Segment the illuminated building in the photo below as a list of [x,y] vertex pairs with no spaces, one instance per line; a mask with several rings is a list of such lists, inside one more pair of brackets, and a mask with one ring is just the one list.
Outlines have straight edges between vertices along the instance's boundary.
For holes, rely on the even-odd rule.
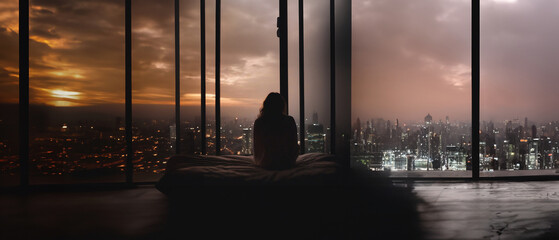
[[424,119],[426,125],[430,125],[432,122],[432,117],[429,113]]
[[324,127],[323,125],[318,123],[318,114],[314,112],[313,117],[313,123],[308,125],[307,128],[307,141],[305,145],[307,149],[306,150],[307,153],[318,152],[325,152],[326,135],[324,131]]
[[463,147],[453,145],[450,145],[446,146],[446,153],[447,151],[446,159],[444,167],[444,169],[453,170],[466,170],[466,156],[467,154]]
[[252,130],[251,128],[243,128],[242,137],[242,147],[241,154],[246,155],[251,155],[252,153]]
[[170,132],[170,136],[171,148],[175,148],[176,146],[175,147],[176,141],[176,124],[174,124],[169,126]]

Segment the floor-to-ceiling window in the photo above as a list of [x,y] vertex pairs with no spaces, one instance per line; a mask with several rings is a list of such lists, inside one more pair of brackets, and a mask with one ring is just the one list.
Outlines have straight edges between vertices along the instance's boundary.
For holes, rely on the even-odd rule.
[[[471,40],[471,2],[463,0],[442,0],[429,2],[358,0],[353,2],[352,117],[352,158],[374,170],[391,171],[391,177],[470,177],[472,167],[471,102],[481,101],[480,146],[480,168],[483,176],[552,175],[557,167],[559,126],[552,108],[555,97],[553,90],[556,54],[552,44],[559,38],[552,27],[556,14],[553,1],[489,0],[481,1],[481,98],[472,99]],[[143,1],[132,2],[132,42],[133,162],[136,181],[155,181],[162,175],[166,161],[179,148],[186,154],[201,154],[200,137],[206,135],[207,154],[216,154],[216,120],[221,120],[221,154],[251,154],[252,123],[265,96],[272,91],[279,91],[279,48],[276,33],[277,2],[223,2],[221,6],[220,117],[215,116],[216,1],[208,1],[205,8],[206,32],[206,132],[201,133],[200,10],[199,2],[181,2],[180,55],[180,95],[181,99],[180,146],[176,146],[175,86],[174,1]],[[32,184],[52,183],[123,182],[126,155],[124,103],[124,3],[112,1],[68,1],[56,2],[36,0],[30,2],[30,168]],[[305,152],[330,152],[331,106],[331,78],[329,40],[330,6],[322,1],[306,1],[304,13],[305,52],[305,115],[298,115],[296,58],[298,37],[295,17],[296,1],[289,1],[289,101],[290,115],[305,118]],[[2,69],[1,166],[3,184],[17,179],[17,80],[17,2],[2,3],[2,44],[6,45],[0,59]]]
[[556,27],[559,17],[559,2],[551,0],[482,0],[481,5],[481,57],[480,61],[481,78],[480,109],[481,113],[480,136],[480,164],[481,176],[513,176],[536,175],[554,175],[558,167],[559,147],[559,113],[553,108],[559,100],[557,92],[559,71],[555,64],[559,61],[559,50],[556,46],[559,39],[559,31]]
[[315,0],[304,2],[304,40],[305,46],[304,50],[305,58],[305,107],[305,152],[309,153],[314,152],[330,152],[330,83],[331,72],[330,63],[330,54],[329,50],[330,42],[329,28],[330,20],[330,6],[327,1]]
[[30,4],[30,58],[30,88],[30,184],[99,182],[103,181],[118,182],[124,180],[124,133],[122,122],[124,111],[124,1],[53,1],[32,0]]
[[181,130],[180,134],[181,139],[180,154],[201,154],[201,57],[201,23],[200,1],[180,1],[179,13],[180,17],[180,79],[180,85],[181,121],[180,126]]
[[254,121],[257,117],[262,103],[269,92],[279,92],[279,39],[276,35],[277,25],[276,19],[279,13],[278,1],[246,0],[248,1],[222,1],[221,32],[221,73],[220,77],[221,89],[221,154],[233,154],[252,155],[252,131]]
[[133,121],[132,125],[133,139],[133,157],[135,181],[156,180],[165,168],[165,163],[175,152],[176,127],[175,120],[175,74],[174,55],[175,51],[174,38],[174,0],[159,1],[151,0],[134,0],[132,4],[132,109]]
[[0,2],[0,49],[2,49],[0,56],[0,156],[0,186],[11,186],[18,185],[19,179],[18,134],[19,124],[18,118],[19,78],[19,58],[18,54],[19,40],[18,0]]
[[471,155],[471,1],[457,0],[415,1],[410,0],[392,1],[364,0],[354,0],[353,4],[352,21],[352,137],[351,146],[352,158],[373,170],[390,171],[393,177],[471,177]]

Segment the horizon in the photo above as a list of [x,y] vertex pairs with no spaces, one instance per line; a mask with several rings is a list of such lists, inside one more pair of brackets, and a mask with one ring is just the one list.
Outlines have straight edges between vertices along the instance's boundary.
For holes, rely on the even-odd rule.
[[[93,113],[104,113],[102,115],[113,117],[124,117],[124,103],[108,103],[106,104],[84,106],[74,106],[60,107],[41,104],[30,104],[30,108],[50,108],[59,110],[72,111],[72,109],[86,109]],[[158,120],[166,119],[170,119],[174,120],[175,109],[175,105],[157,104],[133,104],[133,119],[149,119],[154,108],[165,107],[165,109],[157,109],[167,113],[162,115],[168,117],[160,118]],[[406,124],[414,124],[423,122],[426,115],[429,114],[433,117],[434,122],[445,122],[447,115],[436,115],[428,112],[424,115],[413,119],[405,119],[391,116],[391,117],[372,116],[366,117],[358,116],[351,121],[354,122],[359,118],[363,123],[369,120],[376,120],[380,119],[394,121],[399,120],[399,122]],[[487,119],[481,118],[479,123],[490,122],[497,124],[503,124],[507,121],[518,122],[522,125],[526,117],[529,122],[535,124],[544,124],[559,121],[559,119],[549,120],[541,120],[533,119],[528,116],[522,117],[511,117],[504,119]],[[188,121],[192,119],[200,118],[200,106],[181,106],[181,117],[188,117],[182,119]],[[255,120],[259,111],[257,109],[251,118],[249,114],[226,114],[222,113],[222,118],[227,119],[231,119],[238,118],[242,120]],[[456,119],[448,115],[450,123],[471,123],[471,119]],[[114,113],[115,109],[96,109],[103,106],[108,106],[122,109],[122,114]],[[215,121],[213,112],[207,113],[208,122]],[[0,105],[13,105],[14,109],[19,104],[15,103],[0,103]],[[306,121],[312,120],[312,115],[307,117]],[[319,115],[319,123],[324,124],[324,123]],[[297,125],[299,122],[295,117]],[[239,112],[232,110],[231,112]],[[186,109],[190,110],[184,111]]]

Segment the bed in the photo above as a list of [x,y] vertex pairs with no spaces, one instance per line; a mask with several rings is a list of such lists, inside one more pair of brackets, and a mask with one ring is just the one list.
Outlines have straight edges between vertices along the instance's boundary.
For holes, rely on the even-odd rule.
[[[193,155],[174,156],[168,162],[165,174],[156,184],[156,188],[169,197],[169,223],[171,227],[168,233],[174,235],[181,235],[195,233],[204,235],[208,238],[229,238],[236,235],[244,238],[271,239],[270,232],[279,239],[308,238],[321,228],[325,213],[341,216],[341,207],[334,200],[335,195],[342,195],[331,191],[342,182],[343,165],[335,155],[321,153],[309,153],[298,156],[294,168],[283,170],[266,170],[255,165],[252,156],[225,155],[221,156]],[[344,217],[337,217],[329,222],[336,221],[337,226]]]
[[298,156],[295,167],[285,170],[277,171],[264,169],[255,165],[252,156],[240,156],[236,155],[214,156],[203,155],[175,156],[168,161],[166,171],[164,175],[155,186],[162,192],[168,194],[173,192],[182,191],[188,188],[204,186],[212,187],[235,186],[314,186],[335,185],[341,181],[342,164],[340,164],[340,160],[333,155],[321,153],[306,153]]
[[[319,153],[307,153],[299,156],[294,168],[278,171],[266,170],[255,166],[251,156],[175,156],[168,161],[165,175],[157,182],[156,187],[168,197],[168,228],[162,233],[172,239],[197,238],[201,235],[209,239],[352,239],[356,238],[403,239],[413,239],[418,237],[415,231],[401,231],[401,227],[408,221],[415,221],[414,206],[407,202],[409,196],[395,190],[390,182],[385,179],[370,178],[368,174],[361,174],[353,168],[345,168],[343,162],[334,155]],[[396,219],[392,216],[403,216]],[[367,185],[374,182],[374,186]]]

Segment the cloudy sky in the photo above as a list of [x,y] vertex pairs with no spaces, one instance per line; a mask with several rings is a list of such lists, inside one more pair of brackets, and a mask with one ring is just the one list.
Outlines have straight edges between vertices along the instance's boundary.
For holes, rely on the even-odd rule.
[[[362,118],[382,117],[386,119],[398,118],[408,121],[421,121],[428,112],[437,120],[449,116],[451,120],[470,120],[471,102],[471,34],[471,0],[430,0],[426,1],[404,0],[353,0],[353,72],[352,87],[353,119],[358,116]],[[552,108],[559,100],[556,90],[559,85],[559,69],[555,66],[559,59],[559,50],[556,46],[559,35],[559,2],[552,0],[481,0],[481,119],[499,121],[525,117],[537,121],[559,120],[559,113]]]
[[[30,15],[30,63],[30,96],[32,104],[43,104],[60,107],[87,106],[124,102],[124,1],[108,0],[97,1],[87,0],[31,0]],[[221,88],[222,116],[255,117],[262,101],[270,91],[279,91],[279,41],[276,35],[276,18],[279,12],[277,1],[246,0],[222,1]],[[132,6],[132,52],[133,104],[174,104],[174,0],[134,0]],[[322,83],[327,83],[329,60],[324,54],[322,35],[315,32],[324,32],[320,26],[326,26],[328,19],[328,5],[319,0],[308,0],[305,18],[313,18],[313,23],[306,23],[307,88],[309,93],[306,106],[312,112],[327,109],[328,96],[317,94],[317,90],[329,93]],[[199,1],[181,1],[181,104],[199,109],[200,97],[200,24]],[[17,102],[18,47],[17,32],[17,0],[0,2],[0,43],[3,50],[0,56],[0,84],[4,90],[0,102]],[[207,82],[208,114],[213,116],[215,85],[215,1],[206,1]],[[297,16],[296,1],[290,1],[290,72],[290,110],[298,119],[298,69]]]
[[[437,120],[448,116],[453,120],[470,120],[471,0],[353,0],[352,117],[396,119],[407,121],[421,120],[428,112]],[[30,46],[30,90],[32,103],[63,107],[124,103],[124,1],[108,0],[32,0],[30,14],[31,39]],[[559,28],[553,25],[559,22],[559,2],[552,0],[482,0],[481,105],[482,119],[500,121],[506,119],[527,117],[538,121],[559,120],[559,112],[551,108],[559,99],[555,89],[559,86],[558,76],[559,48],[554,47],[559,37]],[[279,91],[279,44],[276,35],[277,0],[223,0],[222,4],[221,95],[223,115],[252,118],[256,115],[261,102],[270,91]],[[174,104],[174,22],[173,1],[134,0],[132,12],[133,56],[133,104]],[[324,121],[329,118],[328,102],[329,61],[325,46],[329,44],[324,26],[328,24],[328,5],[320,0],[305,1],[306,107],[309,116],[316,110]],[[199,109],[200,89],[200,46],[199,1],[181,1],[181,85],[182,105]],[[0,3],[0,101],[17,103],[18,46],[17,23],[18,0],[5,0]],[[290,83],[290,112],[298,119],[298,78],[296,1],[290,1],[289,69]],[[207,65],[208,113],[213,113],[214,73],[214,1],[207,1]]]
[[556,106],[559,101],[559,69],[557,65],[559,61],[559,49],[556,45],[559,41],[559,1],[551,0],[501,0],[492,2],[483,1],[481,12],[481,107],[481,113],[482,119],[523,119],[527,117],[536,121],[554,121],[559,120],[559,111],[556,110]]

